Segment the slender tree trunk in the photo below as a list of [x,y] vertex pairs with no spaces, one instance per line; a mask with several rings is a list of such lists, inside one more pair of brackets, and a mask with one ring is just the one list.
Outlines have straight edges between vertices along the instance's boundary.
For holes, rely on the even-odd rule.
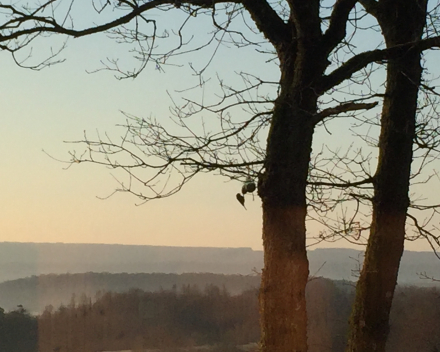
[[[379,157],[374,184],[373,213],[370,234],[363,267],[357,286],[355,300],[352,313],[349,340],[347,351],[366,352],[385,351],[389,328],[389,316],[404,245],[406,213],[409,203],[409,185],[413,143],[414,139],[418,90],[421,78],[420,52],[410,49],[400,57],[389,60],[387,70],[387,85],[381,120],[381,134],[379,140]],[[377,17],[382,28],[388,47],[419,40],[425,24],[426,8],[426,0],[414,0],[408,1],[391,0],[379,2]]]

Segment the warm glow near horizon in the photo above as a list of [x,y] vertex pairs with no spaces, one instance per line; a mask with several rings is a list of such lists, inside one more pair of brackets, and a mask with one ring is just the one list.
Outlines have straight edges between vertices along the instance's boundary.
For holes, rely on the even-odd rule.
[[[1,175],[0,192],[0,242],[55,242],[217,247],[250,247],[256,250],[262,249],[261,230],[261,202],[257,196],[247,198],[247,211],[242,208],[234,196],[241,188],[241,184],[218,176],[204,175],[195,178],[179,193],[169,198],[150,202],[137,207],[138,200],[128,194],[117,194],[105,200],[97,199],[111,194],[116,185],[111,175],[111,170],[93,165],[75,165],[67,170],[62,169],[66,166],[52,158],[68,160],[68,153],[73,147],[62,142],[82,139],[84,129],[92,135],[97,130],[120,134],[115,125],[125,120],[120,110],[140,116],[154,115],[159,119],[167,118],[170,101],[167,93],[191,86],[197,78],[192,77],[188,64],[194,57],[181,58],[184,68],[169,66],[162,72],[150,65],[137,80],[115,80],[111,72],[86,73],[100,66],[99,60],[107,55],[98,44],[102,37],[72,40],[63,56],[67,58],[66,62],[38,72],[18,68],[6,52],[0,54],[2,84],[0,90],[2,101],[0,106],[2,137],[0,144]],[[222,47],[210,66],[213,80],[217,71],[228,71],[224,61],[236,64],[235,71],[258,67],[266,73],[277,75],[276,65],[265,62],[266,57],[244,60],[229,57],[228,48]],[[424,241],[409,242],[406,248],[413,250],[431,250]],[[335,243],[321,243],[319,247],[356,247],[342,240]],[[329,141],[341,139],[338,130],[327,136]],[[310,225],[307,232],[314,233],[319,229]]]

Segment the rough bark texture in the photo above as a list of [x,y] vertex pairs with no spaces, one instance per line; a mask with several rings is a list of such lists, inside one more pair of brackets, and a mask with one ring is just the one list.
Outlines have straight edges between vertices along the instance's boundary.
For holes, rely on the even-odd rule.
[[280,93],[275,103],[266,149],[265,172],[260,176],[258,189],[263,205],[263,243],[265,256],[260,295],[260,305],[262,333],[262,352],[307,352],[307,321],[305,292],[309,271],[305,243],[306,234],[305,219],[307,210],[306,199],[306,189],[314,128],[317,121],[318,102],[319,94],[317,88],[329,63],[327,59],[329,52],[344,38],[347,18],[356,0],[338,0],[334,8],[330,25],[325,35],[321,31],[320,0],[288,0],[292,13],[285,25],[277,24],[284,34],[276,33],[272,25],[266,32],[258,20],[258,12],[256,8],[261,1],[251,0],[244,3],[249,9],[257,25],[276,48],[280,63],[281,76],[280,81]]
[[264,178],[260,183],[260,194],[264,194],[263,209],[263,244],[265,252],[260,299],[263,351],[275,351],[279,352],[290,351],[307,352],[307,320],[305,298],[305,289],[309,273],[307,256],[305,246],[305,219],[306,213],[305,190],[311,147],[313,128],[307,128],[307,117],[297,111],[290,110],[281,112],[273,126],[269,143],[271,152],[268,167]]
[[322,74],[327,64],[324,55],[316,55],[317,40],[321,34],[319,28],[318,1],[310,1],[309,5],[299,9],[294,13],[298,18],[291,21],[290,34],[290,41],[283,42],[277,49],[281,66],[280,94],[275,104],[272,121],[267,143],[265,173],[259,180],[259,191],[263,204],[263,243],[265,256],[260,295],[260,304],[262,335],[262,351],[267,352],[307,352],[307,321],[305,292],[309,271],[305,246],[306,188],[314,126],[312,117],[317,113],[317,101],[318,97],[311,87],[311,83]]
[[[271,129],[269,133],[265,174],[260,179],[259,192],[263,200],[263,244],[265,253],[260,300],[263,351],[298,351],[307,352],[307,322],[305,298],[305,289],[309,272],[305,243],[305,225],[306,207],[305,194],[314,125],[310,118],[317,108],[317,96],[307,93],[302,80],[295,86],[292,73],[287,70],[282,75],[282,91],[275,105]],[[288,57],[285,62],[286,70],[294,63],[294,57]],[[290,54],[285,52],[286,57]]]
[[[379,141],[379,159],[374,183],[375,193],[373,203],[373,213],[370,234],[363,268],[357,285],[356,296],[352,314],[349,341],[347,351],[358,352],[384,351],[389,329],[389,315],[404,246],[406,213],[409,202],[409,184],[416,116],[417,98],[421,75],[420,52],[411,49],[401,56],[389,60],[387,70],[387,85],[381,120],[381,133]],[[426,0],[413,0],[403,2],[399,0],[387,0],[379,2],[375,10],[375,14],[382,28],[388,47],[420,40],[425,22],[426,10]]]
[[308,261],[303,241],[305,230],[304,226],[305,208],[301,207],[294,207],[287,209],[265,207],[263,221],[265,257],[265,263],[260,294],[260,306],[262,330],[263,334],[262,339],[263,351],[307,351],[307,319],[305,299],[305,288],[308,277]]

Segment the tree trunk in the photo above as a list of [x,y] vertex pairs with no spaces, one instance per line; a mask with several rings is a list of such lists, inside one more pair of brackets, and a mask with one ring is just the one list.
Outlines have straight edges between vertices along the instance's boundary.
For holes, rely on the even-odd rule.
[[[413,141],[415,134],[415,127],[418,89],[421,77],[420,51],[410,50],[397,58],[389,60],[387,70],[387,85],[381,120],[381,134],[379,140],[379,158],[374,183],[373,213],[369,239],[366,251],[364,264],[356,289],[356,295],[352,313],[349,339],[347,351],[360,352],[385,351],[389,328],[389,316],[404,245],[406,213],[409,203],[409,186]],[[409,1],[392,0],[379,2],[377,17],[382,28],[388,47],[419,40],[422,34],[426,15],[426,0],[413,0]]]
[[[258,190],[263,206],[263,230],[264,264],[260,294],[260,317],[262,332],[262,352],[307,352],[307,318],[305,292],[309,271],[306,249],[306,190],[312,146],[312,142],[318,107],[318,93],[314,87],[322,77],[329,63],[327,59],[329,48],[322,45],[321,20],[319,16],[319,0],[308,1],[288,1],[292,12],[287,24],[275,39],[277,54],[280,61],[280,93],[275,103],[267,143],[264,174],[260,175]],[[346,31],[338,28],[328,43],[344,37]],[[355,4],[348,5],[348,11]],[[260,2],[252,0],[253,4]]]
[[263,333],[262,340],[263,351],[307,351],[307,319],[305,297],[305,288],[308,276],[308,262],[304,244],[302,244],[305,232],[305,209],[301,207],[293,207],[287,209],[272,207],[264,207],[263,223],[265,256],[264,260],[265,266],[263,273],[260,295],[260,308],[262,329]]
[[[316,95],[303,94],[301,102],[288,94],[281,94],[276,103],[268,142],[265,174],[260,178],[259,193],[263,201],[263,229],[264,265],[260,295],[260,306],[262,333],[262,351],[267,352],[307,352],[307,320],[305,296],[305,289],[309,273],[307,256],[305,247],[306,187],[313,133],[313,127],[309,114],[303,112],[316,108]],[[296,108],[298,101],[302,104],[302,108]]]

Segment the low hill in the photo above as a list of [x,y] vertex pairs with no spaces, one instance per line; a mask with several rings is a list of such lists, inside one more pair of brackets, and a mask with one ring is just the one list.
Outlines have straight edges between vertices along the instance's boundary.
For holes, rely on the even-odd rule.
[[77,303],[82,300],[85,295],[93,298],[105,292],[126,292],[132,289],[139,289],[152,292],[162,290],[181,289],[186,286],[197,287],[202,290],[209,285],[227,289],[232,294],[238,294],[250,289],[255,289],[259,287],[260,281],[259,275],[230,275],[203,273],[195,274],[185,274],[141,273],[135,274],[121,273],[117,274],[103,273],[86,273],[84,274],[54,274],[35,276],[0,283],[0,307],[9,311],[21,305],[31,312],[36,313],[42,312],[46,306],[51,305],[57,309],[61,304],[68,305],[72,303],[72,299]]
[[[87,272],[130,273],[199,273],[236,274],[249,275],[261,270],[263,263],[263,252],[245,248],[174,247],[96,244],[33,243],[0,242],[0,282],[44,274],[83,273]],[[356,280],[357,271],[363,259],[363,252],[351,249],[316,249],[308,252],[310,263],[310,273],[335,280]],[[419,277],[418,273],[425,272],[433,276],[440,276],[440,260],[431,252],[414,252],[406,251],[402,259],[399,277],[399,283],[403,284],[422,285],[428,283]]]
[[44,243],[26,243],[0,242],[0,282],[42,274],[83,273],[87,272],[132,273],[177,273],[204,272],[224,274],[251,274],[254,267],[261,269],[263,256],[261,251],[254,251],[250,248],[225,248],[191,247],[144,246],[128,245]]
[[[46,305],[51,304],[57,307],[60,303],[68,304],[73,294],[79,296],[84,293],[92,297],[100,290],[105,291],[123,292],[133,288],[138,288],[151,291],[171,288],[175,285],[198,285],[201,289],[206,285],[214,284],[220,287],[225,286],[231,293],[237,293],[248,288],[258,286],[260,280],[255,274],[261,271],[263,264],[263,253],[249,248],[211,248],[189,247],[136,246],[120,245],[90,244],[36,243],[20,243],[2,242],[0,246],[0,306],[9,310],[21,304],[33,312],[41,311]],[[308,252],[310,263],[310,274],[334,280],[356,281],[357,275],[363,259],[363,252],[351,249],[316,249]],[[402,259],[398,284],[423,286],[436,284],[430,281],[421,279],[419,274],[425,272],[430,276],[440,277],[440,262],[432,252],[412,252],[406,251]]]

